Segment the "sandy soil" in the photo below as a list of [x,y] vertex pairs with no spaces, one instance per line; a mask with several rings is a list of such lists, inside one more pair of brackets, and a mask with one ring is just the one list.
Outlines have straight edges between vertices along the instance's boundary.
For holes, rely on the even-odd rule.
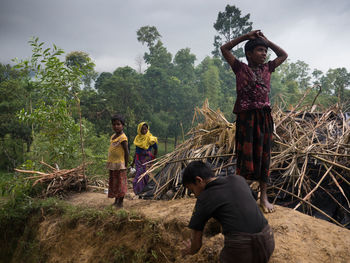
[[[270,262],[275,263],[289,262],[302,263],[340,262],[343,263],[350,262],[350,231],[320,219],[314,218],[288,208],[277,206],[276,212],[266,216],[274,231],[275,237],[276,247]],[[190,218],[195,201],[195,199],[191,198],[169,201],[141,200],[129,193],[125,199],[124,208],[129,211],[136,211],[143,214],[148,218],[160,222],[165,226],[164,231],[168,231],[174,235],[177,233],[178,237],[171,237],[178,242],[176,246],[179,252],[182,246],[180,240],[189,236],[189,230],[186,226]],[[204,257],[210,257],[217,254],[221,249],[223,244],[223,236],[215,230],[215,222],[211,222],[206,229],[206,236],[203,247],[198,255],[193,256],[189,256],[181,260],[179,259],[171,260],[168,262],[205,262]],[[98,192],[84,192],[86,193],[76,194],[69,198],[68,202],[74,205],[101,208],[112,205],[114,199],[108,199],[106,194]]]

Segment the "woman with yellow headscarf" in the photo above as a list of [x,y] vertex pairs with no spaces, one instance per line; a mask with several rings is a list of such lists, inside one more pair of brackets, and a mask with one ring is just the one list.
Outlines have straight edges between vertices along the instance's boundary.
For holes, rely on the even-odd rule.
[[[147,174],[139,181],[140,176],[145,173],[148,167],[145,163],[155,158],[156,158],[158,148],[157,143],[158,143],[158,139],[150,133],[149,129],[149,125],[145,122],[141,122],[138,126],[137,131],[137,135],[134,140],[134,144],[136,147],[133,163],[133,166],[135,163],[136,172],[135,176],[133,180],[133,189],[135,194],[140,194],[148,182],[149,177]],[[151,152],[153,147],[153,153]]]

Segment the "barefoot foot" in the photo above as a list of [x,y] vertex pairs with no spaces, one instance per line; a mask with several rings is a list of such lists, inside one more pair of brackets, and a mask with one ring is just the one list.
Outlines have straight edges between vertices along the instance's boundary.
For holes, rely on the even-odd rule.
[[264,213],[271,213],[275,212],[275,208],[273,204],[272,204],[266,199],[264,200],[260,199],[260,204],[259,204],[261,208]]

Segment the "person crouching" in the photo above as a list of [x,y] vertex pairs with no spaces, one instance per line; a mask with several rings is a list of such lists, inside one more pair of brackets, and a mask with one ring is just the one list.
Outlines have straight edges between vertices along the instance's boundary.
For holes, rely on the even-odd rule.
[[188,225],[191,230],[191,239],[186,241],[184,249],[182,251],[182,255],[194,254],[198,252],[202,245],[202,240],[203,232],[206,222],[212,217],[218,221],[221,225],[223,234],[225,238],[224,246],[220,254],[220,262],[224,263],[233,262],[245,263],[268,262],[268,261],[274,250],[275,245],[273,232],[263,214],[259,208],[245,179],[239,175],[222,177],[215,177],[209,166],[201,161],[193,161],[184,169],[182,181],[183,185],[193,193],[197,199],[192,216]]

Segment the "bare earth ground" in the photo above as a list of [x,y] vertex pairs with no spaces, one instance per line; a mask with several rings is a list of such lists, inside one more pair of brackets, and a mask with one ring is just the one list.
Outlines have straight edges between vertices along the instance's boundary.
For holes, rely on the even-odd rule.
[[[288,208],[277,206],[275,213],[265,215],[274,231],[275,237],[276,247],[270,262],[275,263],[289,262],[294,263],[308,263],[337,262],[346,263],[350,262],[350,231],[320,219],[314,218]],[[160,222],[166,227],[163,229],[173,236],[169,239],[176,243],[172,244],[175,250],[173,258],[168,257],[167,262],[213,262],[211,257],[215,258],[223,246],[223,238],[222,234],[209,235],[204,239],[203,246],[198,255],[188,256],[184,259],[180,257],[180,251],[182,247],[181,239],[189,237],[189,231],[186,226],[189,221],[195,201],[195,198],[190,198],[168,201],[143,200],[139,199],[129,192],[124,203],[124,208],[129,211],[136,211],[145,215],[145,217]],[[109,206],[113,203],[113,199],[108,199],[106,194],[98,192],[87,192],[79,194],[75,194],[67,201],[73,205],[97,208],[102,208]],[[83,252],[79,254],[87,260],[82,259],[78,262],[90,262],[88,259],[89,256],[87,251]]]

